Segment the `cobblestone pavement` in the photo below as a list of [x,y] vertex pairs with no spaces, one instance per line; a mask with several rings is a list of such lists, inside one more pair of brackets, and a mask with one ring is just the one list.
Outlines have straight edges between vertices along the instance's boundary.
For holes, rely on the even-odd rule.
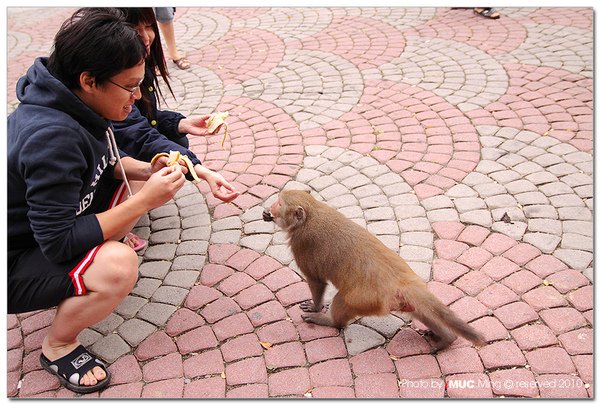
[[[176,23],[178,46],[187,52],[193,68],[183,72],[169,62],[176,99],[168,99],[168,106],[185,114],[229,111],[230,135],[221,149],[221,136],[191,139],[192,148],[207,166],[223,173],[243,193],[231,204],[219,203],[204,186],[186,185],[169,204],[150,212],[137,226],[137,233],[151,242],[140,255],[140,279],[134,290],[109,318],[80,334],[80,340],[109,363],[113,379],[108,389],[88,397],[338,397],[584,397],[593,396],[593,263],[592,109],[593,39],[591,8],[502,8],[500,20],[483,19],[468,9],[430,8],[178,8]],[[309,298],[309,291],[290,254],[283,234],[260,217],[280,189],[308,185],[318,196],[378,236],[388,246],[402,255],[442,301],[484,334],[490,345],[479,349],[461,339],[439,354],[432,354],[421,325],[400,314],[360,319],[343,330],[304,324],[298,304]],[[12,397],[74,397],[39,365],[40,346],[55,310],[8,316],[8,395]],[[14,84],[36,57],[48,53],[54,34],[71,9],[8,9],[8,109],[16,107]]]

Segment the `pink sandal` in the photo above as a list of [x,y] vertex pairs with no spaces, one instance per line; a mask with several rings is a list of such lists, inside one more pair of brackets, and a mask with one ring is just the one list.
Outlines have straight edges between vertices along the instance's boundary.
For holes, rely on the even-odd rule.
[[136,235],[131,232],[127,234],[123,240],[123,243],[130,245],[126,242],[131,241],[135,244],[131,246],[133,250],[137,252],[141,250],[146,247],[147,243],[148,242],[140,238]]

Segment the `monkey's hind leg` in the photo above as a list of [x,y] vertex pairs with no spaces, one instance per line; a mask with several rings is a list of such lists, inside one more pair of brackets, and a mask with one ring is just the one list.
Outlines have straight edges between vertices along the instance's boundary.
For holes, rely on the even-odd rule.
[[341,328],[347,325],[347,323],[355,317],[355,315],[351,308],[346,305],[339,293],[334,296],[331,306],[331,310],[327,313],[315,312],[311,312],[303,314],[302,317],[306,322],[327,326],[332,326],[337,328]]
[[307,280],[313,301],[306,301],[300,304],[300,308],[305,312],[320,312],[323,308],[323,297],[327,284],[323,282],[307,277]]

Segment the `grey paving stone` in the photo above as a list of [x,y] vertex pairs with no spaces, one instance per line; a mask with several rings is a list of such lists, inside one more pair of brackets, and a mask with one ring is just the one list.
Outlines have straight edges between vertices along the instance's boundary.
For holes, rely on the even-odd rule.
[[146,299],[141,297],[137,297],[132,295],[127,296],[115,310],[115,312],[124,318],[127,319],[133,318],[142,306],[143,306],[149,301]]
[[520,208],[516,207],[507,207],[495,209],[491,211],[494,222],[503,221],[505,214],[508,215],[512,222],[519,221],[526,222],[526,218],[524,212]]
[[534,186],[539,186],[550,183],[558,182],[560,180],[556,176],[546,171],[542,171],[526,175],[525,179],[531,182]]
[[561,240],[559,236],[545,233],[526,233],[523,237],[523,241],[528,243],[540,249],[543,253],[550,254],[556,249]]
[[561,244],[561,248],[566,249],[570,249],[583,250],[593,252],[593,238],[589,237],[576,233],[564,232]]
[[325,176],[321,175],[321,177],[319,177],[309,182],[309,186],[313,189],[319,192],[328,187],[334,184],[337,184],[337,182],[333,177],[329,176]]
[[117,360],[117,359],[131,350],[130,346],[117,334],[110,334],[102,338],[89,348],[96,355],[110,364]]
[[478,164],[475,170],[480,173],[488,175],[499,171],[505,170],[506,168],[502,165],[498,163],[493,160],[488,160],[482,159]]
[[459,215],[460,221],[466,224],[472,224],[479,225],[485,227],[489,227],[493,224],[491,213],[487,210],[476,210],[472,211],[466,212]]
[[200,203],[204,203],[204,199],[203,196],[198,193],[194,193],[180,198],[176,198],[175,201],[176,205],[181,209],[190,206],[195,205]]
[[326,161],[326,162],[317,167],[317,170],[325,174],[326,175],[330,175],[335,171],[342,167],[343,165],[342,163],[335,161]]
[[585,207],[584,201],[578,196],[574,194],[564,194],[562,195],[554,196],[549,198],[551,205],[557,208],[570,206],[573,207]]
[[397,195],[389,198],[389,202],[392,207],[415,206],[419,206],[420,202],[416,195],[408,193],[409,194],[405,194]]
[[194,240],[182,242],[177,246],[176,252],[176,256],[189,255],[206,255],[208,251],[208,242],[206,241]]
[[163,279],[168,272],[171,266],[171,262],[167,261],[151,261],[149,262],[145,262],[139,267],[139,271],[142,277],[148,278]]
[[518,241],[521,240],[526,230],[527,226],[524,222],[516,222],[510,223],[498,222],[494,222],[492,226],[492,230],[499,232],[514,239]]
[[144,298],[150,298],[162,283],[162,280],[158,280],[153,278],[142,278],[137,281],[136,285],[132,291],[132,295],[133,294],[140,296]]
[[149,246],[144,255],[145,260],[167,260],[165,261],[173,260],[177,246],[176,244],[158,244],[160,245]]
[[172,203],[166,204],[162,206],[149,211],[149,216],[152,221],[160,218],[174,216],[178,215],[179,211],[176,205]]
[[402,245],[412,245],[419,246],[431,249],[433,248],[433,234],[430,232],[405,232],[401,234],[400,239]]
[[431,231],[431,226],[429,222],[426,218],[409,218],[407,219],[401,220],[398,224],[401,232],[420,231]]
[[[181,228],[186,229],[211,225],[211,217],[207,214],[200,214],[184,218],[181,222]],[[226,219],[233,218],[239,220],[239,217],[230,217]],[[223,219],[219,221],[224,221]],[[213,226],[214,228],[214,223]]]
[[226,230],[224,231],[215,232],[211,235],[210,240],[210,244],[239,244],[241,236],[241,230]]
[[103,335],[89,328],[85,328],[77,337],[78,339],[81,344],[86,347],[90,347],[91,346],[103,337]]
[[471,172],[463,179],[462,183],[468,186],[474,187],[473,186],[481,185],[492,182],[492,180],[487,176],[481,173],[475,172]]
[[447,208],[443,209],[432,210],[427,213],[427,219],[432,223],[436,222],[451,221],[459,221],[459,215],[456,209],[452,208]]
[[508,153],[498,159],[497,158],[497,162],[507,167],[515,167],[521,163],[527,162],[527,159],[517,154],[513,153]]
[[377,235],[384,234],[388,234],[395,235],[399,234],[399,230],[398,223],[394,220],[390,221],[391,220],[372,222],[367,225],[368,231],[372,233]]
[[104,335],[108,334],[115,330],[120,324],[124,322],[123,318],[116,314],[112,313],[101,321],[91,326],[92,329]]
[[593,222],[588,221],[565,220],[567,221],[562,221],[563,232],[568,233],[573,233],[582,235],[590,237],[593,237]]
[[392,338],[405,324],[403,320],[391,314],[386,316],[375,316],[363,317],[358,320],[359,324],[363,325],[378,332],[387,338]]
[[521,178],[520,174],[512,170],[502,170],[490,174],[490,177],[496,181],[502,184],[505,184],[516,180]]
[[558,212],[554,207],[548,205],[530,205],[532,206],[527,206],[523,208],[523,210],[527,218],[540,218],[559,219]]
[[549,197],[557,195],[566,194],[573,194],[573,189],[565,183],[559,182],[553,182],[555,183],[546,184],[538,187],[539,191],[540,191]]
[[300,170],[296,176],[296,181],[300,182],[301,183],[307,183],[321,176],[323,174],[317,170],[304,168]]
[[476,192],[483,198],[494,196],[506,193],[507,189],[502,185],[495,182],[480,184],[473,187]]
[[570,267],[577,270],[583,270],[587,268],[591,262],[594,254],[580,250],[566,249],[559,248],[552,254],[556,257],[561,260]]
[[358,354],[375,347],[382,345],[386,340],[382,335],[367,327],[357,324],[351,324],[344,329],[344,338],[348,352],[348,354],[352,356]]
[[350,191],[346,187],[338,183],[336,183],[327,187],[319,192],[319,193],[323,198],[324,200],[328,201],[333,199],[333,198],[347,194]]
[[406,261],[424,262],[431,262],[433,259],[433,249],[419,246],[408,246],[401,246],[399,253]]
[[400,246],[400,237],[397,235],[375,235],[385,246],[397,253],[399,252]]
[[290,248],[286,245],[278,245],[276,246],[271,246],[267,248],[265,253],[281,263],[285,265],[289,264],[293,260],[293,256]]
[[200,271],[206,263],[206,255],[183,255],[181,256],[177,256],[174,260],[171,267],[172,271],[181,271],[185,270],[196,271]]
[[211,233],[210,227],[206,227],[196,227],[182,230],[180,238],[182,241],[197,240],[203,240],[207,241],[210,237]]
[[483,199],[479,198],[470,197],[466,198],[457,198],[453,201],[459,213],[464,213],[470,211],[487,208],[486,204]]
[[180,229],[181,225],[181,221],[179,216],[171,216],[162,218],[152,221],[151,228],[153,232],[168,229]]
[[592,184],[592,180],[590,176],[586,174],[582,173],[575,173],[561,177],[561,181],[573,188],[580,186]]
[[145,214],[141,216],[135,226],[136,228],[145,227],[149,227],[151,223],[148,215],[146,214]]
[[478,193],[472,188],[464,184],[458,184],[451,187],[445,194],[446,197],[455,198],[460,198],[477,197]]
[[156,302],[168,304],[178,306],[182,304],[189,291],[186,289],[173,286],[162,285],[155,291],[151,298],[152,302]]
[[567,163],[558,163],[560,164],[553,165],[546,168],[547,171],[559,177],[560,177],[575,173],[578,173],[578,169],[572,165]]
[[129,319],[121,325],[118,329],[119,334],[130,346],[135,347],[155,331],[157,330],[156,326],[144,321],[137,319]]
[[364,216],[367,221],[375,221],[390,220],[395,218],[394,210],[390,207],[378,207],[366,210],[365,209]]
[[532,232],[540,232],[547,233],[559,236],[562,235],[563,229],[561,221],[548,219],[530,219],[528,222],[528,230]]
[[544,168],[538,164],[534,162],[526,161],[512,167],[512,169],[523,176],[526,176],[535,173],[540,172],[544,170]]
[[562,163],[564,160],[558,156],[555,155],[550,153],[546,153],[544,154],[533,158],[533,162],[534,162],[545,168],[549,167],[553,165]]
[[360,206],[365,210],[371,208],[379,207],[388,205],[388,202],[387,197],[382,194],[378,194],[380,195],[373,195],[368,197],[362,198],[359,201]]
[[594,196],[594,190],[593,185],[586,185],[582,186],[574,187],[573,189],[578,196],[582,198],[590,198]]
[[370,179],[364,175],[360,173],[356,174],[356,175],[349,177],[346,178],[341,181],[341,184],[350,190],[352,190],[362,186],[364,186],[371,183]]
[[167,321],[177,308],[176,306],[160,303],[156,303],[150,302],[139,310],[137,318],[145,320],[159,327],[166,324]]
[[408,264],[417,275],[426,282],[430,281],[431,279],[431,271],[432,273],[431,264],[429,263],[423,262],[419,262],[407,261]]
[[517,200],[513,196],[506,194],[497,195],[485,198],[485,202],[490,209],[502,208],[509,207],[513,207],[517,205]]
[[433,210],[437,210],[447,208],[454,208],[454,205],[452,201],[448,196],[444,195],[439,195],[432,197],[428,198],[421,201],[422,206],[429,211]]
[[342,181],[345,180],[354,176],[360,175],[360,174],[357,169],[353,168],[349,166],[342,166],[331,174],[334,178],[340,182],[344,182]]
[[592,214],[588,209],[580,207],[560,207],[558,210],[559,219],[564,220],[575,220],[592,221]]
[[538,189],[530,180],[520,179],[515,181],[505,184],[506,190],[511,194],[515,194],[534,191]]
[[544,205],[549,204],[549,200],[545,195],[540,192],[536,191],[531,191],[533,192],[528,192],[517,194],[514,196],[517,200],[519,204],[523,206],[528,205]]
[[[240,218],[236,216],[228,217],[212,222],[212,226],[213,232],[216,232],[224,230],[236,230],[242,227],[242,222]],[[200,226],[205,224],[196,224],[192,226]]]
[[362,186],[355,189],[353,189],[353,193],[359,200],[364,198],[373,196],[377,195],[381,195],[382,191],[379,187],[373,184],[367,184],[369,185]]
[[[248,223],[254,221],[262,221],[262,215],[264,211],[264,210],[263,206],[256,206],[247,210],[243,213],[240,216],[240,220],[241,219],[243,223]],[[265,206],[269,206],[269,204],[265,202]],[[274,202],[274,197],[273,200]]]
[[261,219],[261,220],[250,222],[243,226],[243,231],[245,235],[260,234],[269,233],[267,234],[271,234],[275,231],[275,226],[273,222],[266,222]]
[[207,214],[208,216],[208,209],[206,205],[204,204],[194,204],[180,209],[179,212],[180,217],[184,219],[193,216],[203,214]]
[[[366,211],[363,211],[360,207],[356,206],[347,206],[349,207],[344,207],[339,209],[338,212],[339,212],[346,217],[351,219],[358,218],[363,218],[365,214]],[[382,207],[380,208],[384,208],[386,207]]]
[[426,212],[424,208],[418,205],[408,205],[406,206],[398,206],[394,208],[395,215],[398,220],[402,220],[412,218],[424,217]]
[[359,203],[357,199],[354,195],[350,194],[346,194],[334,198],[328,201],[327,204],[336,209],[338,209],[349,206],[353,206]]
[[178,243],[180,237],[181,231],[180,229],[170,229],[151,233],[149,240],[151,244],[176,243]]
[[165,278],[163,282],[163,286],[172,286],[184,288],[189,289],[194,286],[198,279],[200,272],[201,271],[182,270],[178,271],[173,271],[168,274]]

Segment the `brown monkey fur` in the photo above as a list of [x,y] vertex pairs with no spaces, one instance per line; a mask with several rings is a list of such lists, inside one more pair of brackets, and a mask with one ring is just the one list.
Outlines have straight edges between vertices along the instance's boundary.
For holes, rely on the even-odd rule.
[[[356,316],[385,315],[393,311],[413,312],[414,317],[431,329],[436,349],[442,349],[454,341],[457,334],[479,346],[486,345],[484,338],[474,329],[459,318],[427,289],[426,283],[415,273],[403,259],[366,230],[324,203],[318,201],[308,192],[301,190],[284,190],[279,194],[278,199],[263,215],[264,221],[273,221],[288,234],[290,247],[297,264],[307,280],[313,299],[312,303],[304,303],[300,306],[305,312],[302,317],[307,322],[342,328]],[[323,305],[323,296],[328,280],[339,290],[333,299],[329,314],[321,312]]]

